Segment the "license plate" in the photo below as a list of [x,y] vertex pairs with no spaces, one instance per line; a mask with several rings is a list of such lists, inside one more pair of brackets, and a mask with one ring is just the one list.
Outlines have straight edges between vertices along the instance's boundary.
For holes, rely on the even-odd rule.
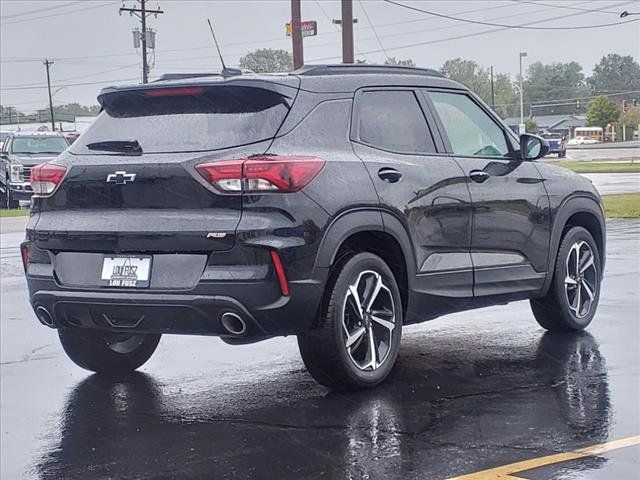
[[151,256],[114,256],[110,257],[104,257],[101,275],[101,284],[106,286],[117,287],[148,287],[150,274],[151,260]]

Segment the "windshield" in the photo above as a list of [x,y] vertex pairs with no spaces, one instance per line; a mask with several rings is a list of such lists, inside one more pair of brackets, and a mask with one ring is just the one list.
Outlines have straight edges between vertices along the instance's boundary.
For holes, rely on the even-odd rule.
[[65,150],[68,145],[67,141],[63,137],[47,136],[41,136],[25,137],[21,136],[19,137],[14,137],[11,146],[11,152],[15,154],[40,155],[41,154],[59,154]]
[[170,153],[214,150],[249,144],[273,138],[288,112],[290,99],[282,94],[263,88],[240,86],[216,86],[212,87],[186,87],[127,91],[106,94],[100,97],[103,111],[92,125],[72,147],[72,153],[101,154],[100,145],[109,145],[108,151],[114,151],[115,145],[136,142],[144,153]]

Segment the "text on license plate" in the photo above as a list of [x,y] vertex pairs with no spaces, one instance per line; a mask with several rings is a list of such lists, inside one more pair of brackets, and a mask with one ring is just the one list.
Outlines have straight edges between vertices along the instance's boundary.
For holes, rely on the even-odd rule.
[[151,262],[151,257],[131,256],[119,256],[117,257],[104,257],[101,276],[102,283],[109,286],[116,287],[148,287]]

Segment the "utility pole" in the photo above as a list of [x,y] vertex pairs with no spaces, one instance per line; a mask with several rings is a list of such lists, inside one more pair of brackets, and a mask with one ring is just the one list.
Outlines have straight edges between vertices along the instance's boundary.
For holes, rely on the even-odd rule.
[[519,134],[524,134],[524,114],[523,91],[523,82],[522,63],[522,59],[527,56],[527,52],[519,52],[519,79],[520,101],[520,119]]
[[131,15],[136,15],[141,21],[141,31],[140,38],[142,50],[142,83],[148,83],[148,76],[149,70],[147,52],[147,27],[146,23],[147,15],[153,14],[157,19],[157,15],[165,12],[159,9],[149,10],[146,7],[146,0],[139,0],[140,8],[131,7],[129,8],[123,6],[119,9],[119,13],[127,12]]
[[43,62],[46,68],[47,81],[48,89],[49,105],[51,120],[52,131],[55,131],[55,127],[54,112],[53,108],[51,88],[50,77],[50,67],[54,62],[47,59]]
[[352,0],[342,0],[342,21],[341,19],[342,36],[343,64],[354,64],[354,50],[353,27],[353,11]]
[[495,100],[494,83],[494,79],[493,66],[490,67],[491,85],[491,103],[492,109],[495,109]]
[[294,70],[300,68],[304,65],[303,40],[301,26],[301,9],[300,0],[291,0],[291,31],[293,55],[293,64]]

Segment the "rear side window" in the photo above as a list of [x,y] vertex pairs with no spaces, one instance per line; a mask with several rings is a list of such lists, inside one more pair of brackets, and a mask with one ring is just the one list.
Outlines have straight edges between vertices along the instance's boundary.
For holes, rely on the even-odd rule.
[[264,88],[225,85],[204,87],[193,86],[185,87],[139,89],[105,94],[99,97],[103,110],[93,124],[71,147],[72,153],[99,154],[104,152],[88,149],[87,145],[103,142],[124,141],[137,141],[144,153],[167,153],[215,150],[250,144],[273,138],[288,112],[292,99],[280,93]]
[[434,141],[421,108],[413,91],[407,90],[385,91],[365,91],[357,97],[355,121],[355,133],[359,141],[368,145],[388,151],[407,153],[436,153]]

